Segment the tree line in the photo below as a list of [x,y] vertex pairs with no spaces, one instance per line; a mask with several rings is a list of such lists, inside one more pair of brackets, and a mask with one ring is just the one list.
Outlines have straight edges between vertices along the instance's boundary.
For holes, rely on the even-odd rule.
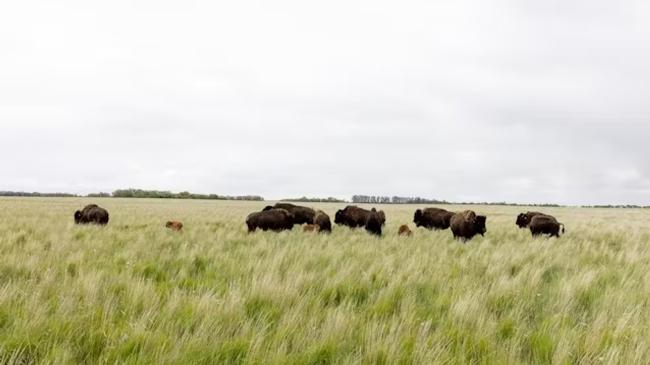
[[255,195],[234,196],[211,194],[201,194],[191,193],[186,191],[178,193],[168,191],[148,190],[136,189],[118,189],[111,193],[103,192],[84,195],[64,193],[50,193],[26,192],[0,191],[0,196],[13,197],[81,197],[106,198],[146,198],[169,199],[190,199],[213,200],[235,200],[258,201],[264,201],[263,197]]
[[207,194],[197,194],[186,191],[175,193],[168,191],[147,190],[135,189],[121,189],[113,192],[111,197],[120,198],[148,198],[171,199],[189,199],[212,200],[235,200],[258,201],[264,201],[263,197],[255,195],[231,196],[227,195]]
[[[263,197],[255,195],[232,196],[213,194],[198,194],[185,191],[177,193],[166,191],[135,189],[118,189],[111,193],[105,192],[93,193],[85,195],[58,192],[52,193],[5,191],[0,191],[0,196],[9,197],[81,197],[104,198],[143,198],[166,199],[185,199],[220,200],[264,201]],[[478,205],[511,206],[552,207],[562,207],[562,205],[556,204],[524,204],[501,202],[450,202],[445,200],[429,199],[418,197],[414,197],[355,195],[352,198],[352,203],[363,204],[431,204],[442,205],[446,204],[461,205]],[[283,201],[296,202],[317,202],[344,203],[347,201],[333,197],[323,198],[316,198],[300,197],[302,198],[283,199]],[[648,209],[650,206],[632,205],[628,204],[626,205],[583,205],[582,208],[629,208]]]
[[385,204],[452,204],[448,202],[443,200],[427,199],[419,197],[405,197],[393,196],[394,197],[383,196],[353,195],[352,200],[353,203]]
[[459,205],[484,205],[507,206],[523,206],[546,207],[562,207],[558,204],[522,204],[502,202],[450,202],[446,200],[430,199],[418,197],[406,197],[392,196],[394,197],[381,196],[355,195],[351,198],[353,203],[366,204],[429,204],[444,205],[448,204]]
[[283,199],[280,201],[295,202],[317,202],[336,203],[345,203],[346,201],[344,200],[332,197],[322,198],[316,198],[300,197],[302,198],[297,198]]
[[79,197],[75,194],[63,193],[50,193],[28,192],[24,192],[4,191],[0,191],[0,196],[9,197]]

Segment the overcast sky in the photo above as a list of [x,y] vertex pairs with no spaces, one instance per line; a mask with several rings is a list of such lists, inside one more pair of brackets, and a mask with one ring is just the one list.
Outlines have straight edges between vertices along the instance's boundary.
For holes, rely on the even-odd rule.
[[2,1],[0,8],[0,190],[89,193],[127,187],[220,194],[258,194],[268,198],[309,196],[350,198],[352,194],[416,196],[461,201],[548,202],[566,204],[626,203],[650,204],[650,4],[646,1],[559,0],[535,1],[225,1],[20,1]]

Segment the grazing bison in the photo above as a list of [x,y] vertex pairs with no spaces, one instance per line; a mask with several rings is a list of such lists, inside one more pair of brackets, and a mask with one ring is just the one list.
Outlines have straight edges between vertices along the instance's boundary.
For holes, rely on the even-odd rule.
[[320,229],[318,225],[314,224],[308,224],[303,226],[303,232],[318,232]]
[[477,215],[472,211],[468,210],[463,212],[454,214],[454,215],[451,219],[450,225],[454,238],[466,241],[472,238],[477,234],[484,235],[486,231],[486,217],[481,215]]
[[183,226],[182,222],[176,221],[168,221],[165,226],[170,229],[174,231],[181,231],[183,227]]
[[342,210],[338,210],[335,215],[335,223],[339,225],[344,225],[353,228],[361,227],[365,225],[369,211],[365,209],[354,206],[347,206]]
[[251,213],[246,220],[246,224],[248,228],[248,232],[253,232],[258,228],[264,231],[271,230],[275,231],[290,230],[293,228],[294,222],[294,218],[291,213],[284,209],[271,209],[260,212]]
[[410,236],[412,235],[412,231],[409,229],[408,225],[402,225],[399,227],[398,234],[398,235],[403,236]]
[[381,236],[382,232],[382,227],[385,221],[385,216],[383,216],[381,211],[379,212],[373,207],[370,212],[367,214],[366,219],[365,227],[366,231],[377,236]]
[[332,229],[331,221],[329,216],[325,213],[322,211],[318,210],[315,215],[313,220],[313,224],[317,226],[320,232],[323,232],[330,233]]
[[293,216],[294,225],[295,224],[301,225],[306,223],[310,224],[313,222],[315,214],[316,213],[314,209],[302,206],[295,205],[290,203],[277,203],[273,206],[268,206],[263,210],[278,209],[284,209],[291,213]]
[[355,206],[347,206],[342,210],[338,210],[335,215],[335,223],[340,225],[344,225],[352,228],[363,227],[365,226],[369,215],[372,211],[376,212],[381,226],[384,226],[386,221],[385,214],[382,210],[377,212],[373,207],[373,210],[371,211]]
[[529,227],[533,237],[546,234],[560,238],[560,228],[561,226],[561,232],[565,234],[564,224],[558,222],[554,217],[546,215],[535,215],[529,224]]
[[533,212],[529,211],[525,213],[521,213],[517,216],[516,225],[520,228],[527,228],[529,225],[533,217],[540,215],[546,215],[546,214],[539,212]]
[[93,224],[106,225],[109,220],[109,215],[108,211],[100,207],[95,204],[90,204],[83,208],[81,211],[77,210],[74,214],[74,219],[76,224]]
[[423,210],[418,209],[415,213],[413,222],[416,224],[416,227],[424,227],[428,229],[443,230],[449,228],[450,224],[451,218],[455,213],[443,209],[435,208],[427,208]]

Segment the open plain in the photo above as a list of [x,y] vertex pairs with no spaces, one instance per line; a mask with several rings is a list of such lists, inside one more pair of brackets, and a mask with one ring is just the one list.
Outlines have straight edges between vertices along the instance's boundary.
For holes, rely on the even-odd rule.
[[[416,205],[382,205],[388,219],[382,238],[335,225],[331,234],[306,233],[297,227],[289,232],[246,232],[245,215],[266,206],[265,202],[120,199],[33,198],[0,198],[0,363],[263,364],[640,364],[650,362],[650,210],[635,209],[537,208],[555,215],[568,229],[560,239],[532,238],[529,231],[517,229],[514,217],[529,207],[473,206],[468,208],[487,215],[487,234],[464,244],[453,239],[450,231],[417,230],[412,222]],[[75,226],[72,213],[93,201],[111,212],[107,227]],[[333,214],[346,204],[307,204]],[[184,222],[181,233],[164,228],[168,219]],[[401,224],[408,224],[414,235],[401,238],[396,232]],[[450,206],[449,210],[462,210],[469,207]]]

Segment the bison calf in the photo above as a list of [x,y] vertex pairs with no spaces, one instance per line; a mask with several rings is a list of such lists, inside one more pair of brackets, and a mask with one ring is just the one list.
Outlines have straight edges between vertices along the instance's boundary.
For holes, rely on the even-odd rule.
[[319,226],[315,224],[308,224],[303,226],[303,232],[319,232],[320,230]]
[[182,222],[176,221],[168,221],[165,225],[166,227],[174,231],[181,231],[183,227],[183,226]]
[[410,229],[407,225],[402,225],[399,227],[398,234],[398,235],[403,236],[410,236],[412,235],[412,231]]

